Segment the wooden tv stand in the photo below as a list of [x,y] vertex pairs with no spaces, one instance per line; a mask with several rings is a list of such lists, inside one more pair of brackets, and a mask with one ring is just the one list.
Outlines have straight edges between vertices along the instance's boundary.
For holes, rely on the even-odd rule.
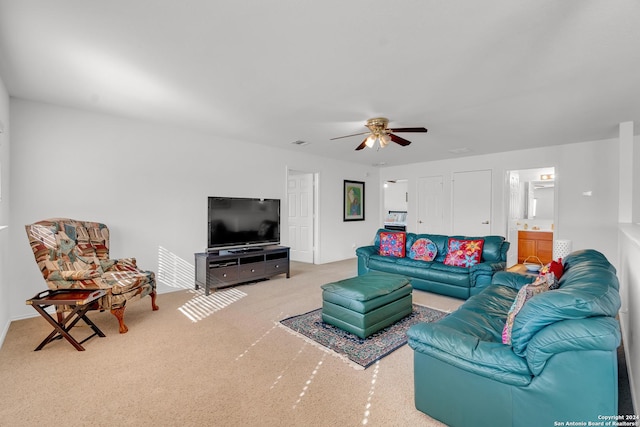
[[247,250],[239,250],[204,253],[195,253],[195,290],[202,286],[205,290],[205,295],[209,295],[212,290],[232,285],[264,279],[281,274],[286,274],[286,278],[290,278],[290,248],[282,246],[267,246],[258,248],[251,248]]

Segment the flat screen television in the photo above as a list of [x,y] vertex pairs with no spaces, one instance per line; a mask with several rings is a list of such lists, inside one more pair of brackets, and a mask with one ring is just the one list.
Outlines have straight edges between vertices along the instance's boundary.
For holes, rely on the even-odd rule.
[[208,252],[221,250],[250,248],[280,243],[280,199],[243,198],[231,197],[208,197]]

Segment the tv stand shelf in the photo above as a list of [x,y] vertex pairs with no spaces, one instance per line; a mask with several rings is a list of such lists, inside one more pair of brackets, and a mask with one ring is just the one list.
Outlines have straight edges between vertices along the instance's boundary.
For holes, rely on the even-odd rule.
[[281,274],[286,274],[286,278],[290,278],[290,247],[278,246],[266,246],[259,248],[252,248],[246,251],[242,250],[225,251],[206,253],[195,253],[195,290],[204,287],[205,295],[209,295],[212,290],[237,284],[264,279]]

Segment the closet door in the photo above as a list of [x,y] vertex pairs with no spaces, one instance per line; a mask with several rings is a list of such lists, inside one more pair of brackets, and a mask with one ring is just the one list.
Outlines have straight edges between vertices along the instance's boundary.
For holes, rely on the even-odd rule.
[[452,181],[453,195],[453,205],[452,209],[453,213],[452,235],[479,236],[491,235],[492,176],[492,170],[480,170],[475,171],[454,172]]

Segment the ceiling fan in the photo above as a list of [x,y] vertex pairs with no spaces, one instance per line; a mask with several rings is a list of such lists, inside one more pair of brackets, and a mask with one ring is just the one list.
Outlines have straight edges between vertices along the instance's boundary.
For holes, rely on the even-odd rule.
[[427,128],[421,127],[397,128],[392,129],[388,128],[389,119],[381,117],[367,120],[366,126],[369,130],[369,132],[364,132],[332,138],[329,140],[333,140],[360,135],[369,134],[355,150],[362,150],[365,146],[372,148],[378,143],[378,149],[383,148],[391,141],[392,141],[404,147],[412,143],[411,142],[394,134],[394,132],[419,132],[423,133],[427,132]]

